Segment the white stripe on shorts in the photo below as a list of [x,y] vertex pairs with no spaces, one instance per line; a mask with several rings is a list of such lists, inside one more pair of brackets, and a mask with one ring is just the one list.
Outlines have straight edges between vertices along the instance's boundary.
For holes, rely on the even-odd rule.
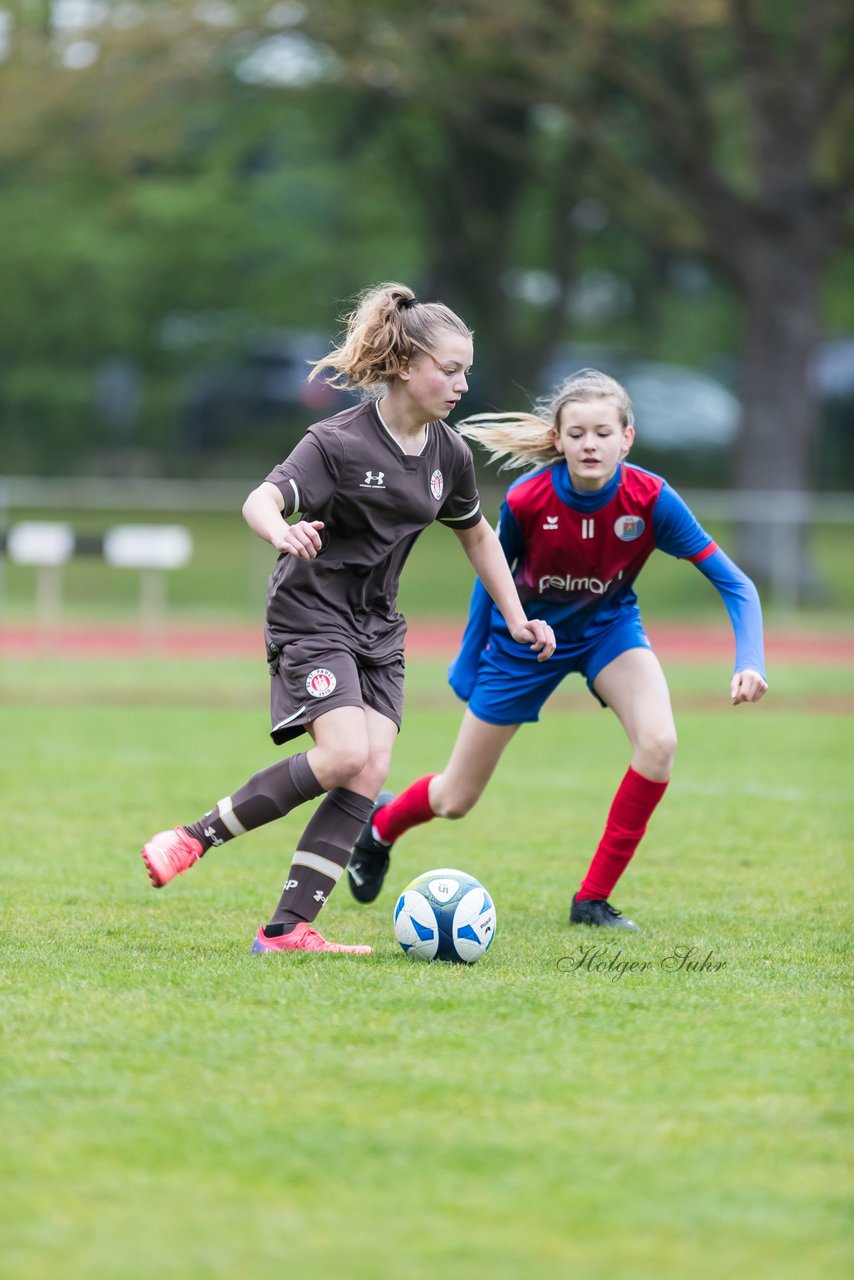
[[343,873],[344,867],[320,855],[311,852],[297,850],[292,859],[292,865],[301,865],[313,870],[337,882]]
[[246,829],[241,823],[233,811],[232,801],[231,797],[226,797],[217,802],[218,814],[220,820],[233,837],[239,836],[246,833]]
[[304,704],[290,715],[273,726],[272,733],[286,726],[292,722],[306,710],[306,704]]

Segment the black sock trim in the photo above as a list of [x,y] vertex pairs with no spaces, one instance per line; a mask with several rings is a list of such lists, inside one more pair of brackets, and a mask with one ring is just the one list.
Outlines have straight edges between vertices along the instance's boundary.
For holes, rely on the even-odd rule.
[[271,939],[284,936],[292,932],[298,922],[295,920],[294,922],[270,924],[263,926],[262,931],[265,937]]

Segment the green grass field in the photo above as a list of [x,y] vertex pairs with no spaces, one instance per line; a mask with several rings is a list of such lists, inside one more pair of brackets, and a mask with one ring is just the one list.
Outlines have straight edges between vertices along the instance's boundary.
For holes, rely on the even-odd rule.
[[[192,818],[275,757],[266,737],[263,679],[255,663],[73,662],[59,658],[0,665],[0,736],[4,805],[1,1271],[15,1280],[141,1280],[300,1274],[345,1280],[582,1277],[586,1280],[800,1280],[850,1275],[850,923],[851,719],[805,711],[816,690],[854,696],[854,671],[783,669],[761,707],[729,709],[726,673],[688,666],[671,670],[681,745],[673,785],[614,901],[645,930],[619,939],[566,928],[567,904],[596,840],[627,756],[617,723],[582,692],[572,692],[512,744],[484,804],[463,822],[419,828],[400,843],[382,899],[361,909],[342,884],[321,918],[329,937],[374,943],[373,957],[251,956],[251,938],[274,904],[306,811],[230,844],[159,894],[150,889],[137,849],[158,828]],[[473,969],[408,962],[393,939],[389,920],[396,893],[412,876],[435,865],[458,865],[482,877],[498,903],[498,938],[485,960]],[[443,763],[460,718],[438,663],[411,663],[409,709],[389,782],[394,788]],[[673,969],[676,948],[689,948],[705,970]]]

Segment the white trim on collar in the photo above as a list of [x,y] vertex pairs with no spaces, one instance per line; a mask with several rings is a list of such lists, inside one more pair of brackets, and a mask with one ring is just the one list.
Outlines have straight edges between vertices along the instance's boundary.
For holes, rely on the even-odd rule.
[[380,409],[380,400],[374,401],[374,406],[381,425],[400,450],[404,456],[420,456],[425,452],[429,439],[430,431],[429,433],[430,422],[425,424],[425,436],[424,443],[416,455],[408,455],[406,451],[385,420]]

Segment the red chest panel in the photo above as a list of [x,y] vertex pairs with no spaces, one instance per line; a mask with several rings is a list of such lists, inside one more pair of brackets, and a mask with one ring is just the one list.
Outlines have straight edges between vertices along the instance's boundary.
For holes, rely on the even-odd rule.
[[597,511],[578,511],[557,493],[549,470],[512,489],[507,500],[524,536],[525,553],[516,575],[518,583],[526,588],[526,595],[566,599],[567,594],[588,593],[597,597],[634,579],[655,547],[653,511],[662,483],[658,477],[624,468],[622,481],[612,498]]

